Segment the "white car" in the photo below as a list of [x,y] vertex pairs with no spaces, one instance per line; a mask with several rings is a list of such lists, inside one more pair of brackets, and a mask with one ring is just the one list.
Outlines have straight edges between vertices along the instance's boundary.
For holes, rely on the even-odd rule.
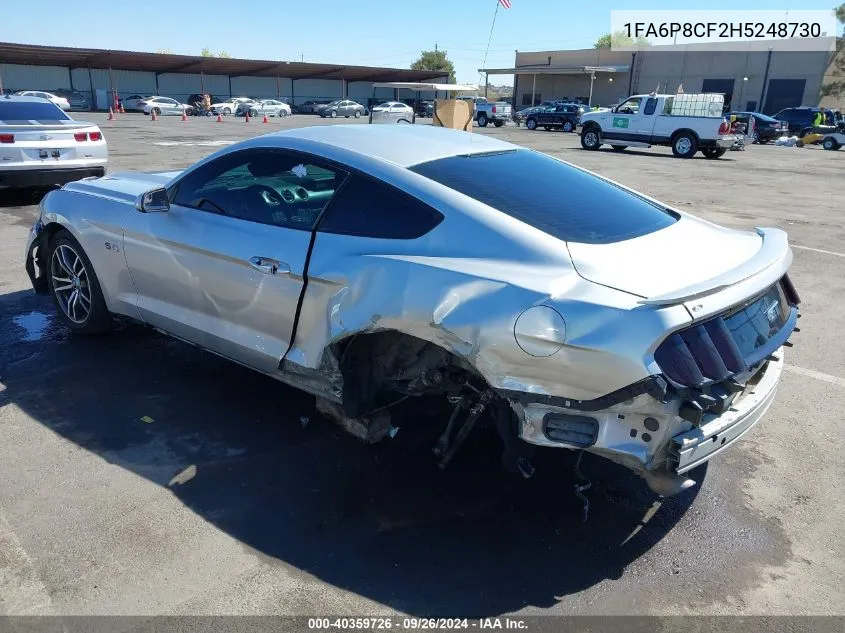
[[146,116],[153,112],[157,115],[180,115],[189,113],[193,108],[189,105],[167,97],[156,96],[149,97],[137,104]]
[[125,111],[143,111],[143,108],[139,105],[143,102],[148,99],[152,99],[155,97],[145,97],[139,94],[134,94],[122,100],[122,104]]
[[254,117],[266,115],[269,116],[286,117],[291,115],[291,107],[287,104],[278,100],[270,99],[263,99],[258,101],[248,102],[250,116]]
[[22,91],[15,93],[19,96],[34,97],[48,100],[60,108],[65,111],[70,110],[70,104],[67,98],[56,95],[52,93],[41,91]]
[[406,117],[412,118],[414,113],[413,108],[404,103],[392,101],[388,101],[379,104],[372,108],[373,113],[390,113],[388,114]]
[[243,103],[255,101],[249,97],[239,97],[237,98],[232,98],[226,101],[214,104],[211,105],[211,109],[214,114],[220,114],[227,116],[236,113],[239,105]]
[[56,105],[38,97],[18,96],[0,96],[0,189],[61,185],[87,177],[104,175],[108,155],[106,142],[99,128],[92,123],[78,122],[72,119]]

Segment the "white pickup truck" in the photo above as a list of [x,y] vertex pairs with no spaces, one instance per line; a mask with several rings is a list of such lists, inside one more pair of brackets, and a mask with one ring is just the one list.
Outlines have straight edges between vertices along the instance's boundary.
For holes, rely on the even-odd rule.
[[459,99],[464,100],[474,107],[474,113],[473,117],[480,127],[485,127],[492,122],[497,127],[501,127],[512,117],[512,107],[508,102],[498,101],[494,103],[490,103],[485,97],[473,97],[459,97]]
[[603,144],[609,144],[615,151],[621,151],[628,147],[649,147],[653,145],[671,146],[675,158],[691,158],[699,151],[707,158],[719,158],[737,141],[734,135],[722,133],[724,94],[652,94],[631,96],[619,105],[606,111],[585,112],[581,117],[581,144],[584,149],[597,150]]

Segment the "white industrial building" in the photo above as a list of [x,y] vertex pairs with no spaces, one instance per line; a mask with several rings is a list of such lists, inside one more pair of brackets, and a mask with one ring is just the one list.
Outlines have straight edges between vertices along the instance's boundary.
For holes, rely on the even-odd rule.
[[[324,64],[211,57],[0,43],[0,83],[5,90],[74,90],[83,94],[96,109],[108,109],[114,93],[121,99],[133,94],[166,96],[184,101],[190,94],[207,93],[219,98],[250,96],[258,98],[280,98],[296,106],[307,100],[348,98],[364,103],[373,98],[373,82],[449,82],[442,72],[332,64]],[[435,94],[379,88],[375,94],[378,99],[434,98]]]

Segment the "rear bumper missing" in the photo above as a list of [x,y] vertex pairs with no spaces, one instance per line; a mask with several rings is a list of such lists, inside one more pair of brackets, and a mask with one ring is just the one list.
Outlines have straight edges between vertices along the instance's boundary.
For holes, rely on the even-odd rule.
[[519,435],[522,440],[535,445],[588,451],[621,464],[643,477],[656,493],[663,495],[676,494],[693,484],[685,474],[724,451],[760,421],[774,399],[783,366],[783,352],[782,348],[771,355],[770,360],[748,381],[745,391],[737,396],[728,410],[721,415],[707,414],[699,425],[695,425],[679,416],[681,399],[674,395],[661,402],[647,392],[599,411],[583,411],[553,406],[541,401],[529,402],[524,398],[520,404],[511,401],[520,421]]

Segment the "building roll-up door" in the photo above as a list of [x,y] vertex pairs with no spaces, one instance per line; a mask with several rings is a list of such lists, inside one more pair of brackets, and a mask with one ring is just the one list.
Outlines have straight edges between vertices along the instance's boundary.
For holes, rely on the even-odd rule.
[[806,79],[771,79],[768,84],[763,112],[770,115],[776,113],[785,108],[801,106],[805,89]]

